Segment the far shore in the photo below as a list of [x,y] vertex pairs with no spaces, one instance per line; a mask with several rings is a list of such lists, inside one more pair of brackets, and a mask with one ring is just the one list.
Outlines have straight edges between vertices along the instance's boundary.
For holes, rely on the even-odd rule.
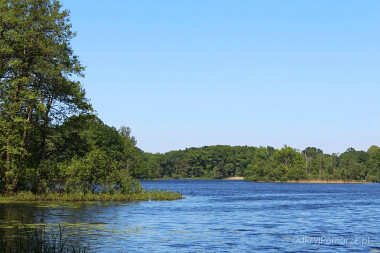
[[[301,183],[320,184],[324,184],[328,183],[333,184],[364,184],[375,183],[363,180],[353,180],[349,181],[339,180],[333,180],[313,179],[305,179],[303,180],[297,180],[277,181],[269,181],[266,183]],[[224,180],[244,180],[244,178],[242,177],[231,177],[227,178],[222,179]],[[263,182],[265,181],[261,181],[259,182]]]
[[[264,183],[300,183],[321,184],[369,184],[376,183],[378,182],[374,182],[362,180],[352,180],[348,181],[342,180],[334,180],[314,179],[293,180],[279,181],[255,181],[245,180],[244,177],[230,177],[221,179],[205,178],[182,178],[180,179],[193,180],[227,180],[234,181],[243,180],[251,182]],[[147,181],[155,181],[172,179],[174,178],[162,178],[158,179],[150,179]]]
[[278,181],[256,181],[254,182],[269,183],[301,183],[320,184],[366,184],[377,183],[363,180],[353,180],[349,181],[339,180],[329,180],[311,179],[306,179],[302,180],[296,180]]

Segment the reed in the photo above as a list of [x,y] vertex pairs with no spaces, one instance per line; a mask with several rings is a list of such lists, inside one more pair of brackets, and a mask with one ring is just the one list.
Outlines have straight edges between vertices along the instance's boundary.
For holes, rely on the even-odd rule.
[[24,226],[22,230],[17,226],[15,235],[8,236],[4,234],[0,234],[0,252],[9,253],[25,253],[29,252],[42,253],[62,253],[66,252],[81,253],[90,252],[88,247],[75,246],[68,243],[69,239],[68,237],[64,236],[64,228],[60,224],[58,232],[46,231],[45,227],[28,228]]
[[0,202],[33,201],[136,201],[159,200],[173,200],[185,198],[179,192],[169,191],[163,190],[153,190],[147,191],[145,190],[139,193],[123,194],[119,192],[113,193],[86,193],[82,192],[66,193],[56,193],[34,194],[31,192],[20,192],[16,194],[10,195],[0,195]]

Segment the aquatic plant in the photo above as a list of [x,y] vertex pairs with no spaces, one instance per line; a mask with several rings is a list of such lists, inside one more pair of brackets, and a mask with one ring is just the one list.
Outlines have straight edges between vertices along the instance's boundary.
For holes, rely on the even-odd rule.
[[89,252],[88,247],[84,246],[85,247],[70,244],[68,239],[71,239],[64,235],[64,228],[60,224],[58,232],[50,231],[46,231],[45,226],[37,227],[32,227],[32,228],[24,226],[23,228],[16,227],[16,233],[13,235],[5,235],[4,233],[0,234],[0,252],[9,253],[22,253],[26,252],[45,253],[54,253],[75,252],[82,253]]
[[71,193],[60,193],[50,192],[43,194],[35,194],[29,191],[25,192],[20,192],[16,194],[10,195],[0,195],[0,201],[4,202],[21,201],[136,201],[159,200],[173,200],[180,199],[184,198],[181,193],[170,191],[162,190],[151,190],[149,191],[143,190],[140,192],[128,194],[123,194],[122,192],[106,193],[95,193],[89,192],[85,193],[82,191]]

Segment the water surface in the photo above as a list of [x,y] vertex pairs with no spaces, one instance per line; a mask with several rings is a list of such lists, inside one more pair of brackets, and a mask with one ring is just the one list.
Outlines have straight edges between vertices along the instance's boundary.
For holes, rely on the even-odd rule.
[[164,180],[160,181],[142,181],[142,185],[148,189],[164,189],[180,191],[187,199],[172,201],[148,201],[124,203],[120,202],[106,203],[44,203],[0,204],[1,229],[10,231],[14,225],[20,222],[27,224],[46,224],[54,229],[60,224],[66,227],[65,233],[81,245],[90,245],[92,252],[249,252],[255,251],[276,252],[306,252],[311,251],[334,252],[380,252],[380,184],[293,184],[255,183],[243,181],[201,180]]

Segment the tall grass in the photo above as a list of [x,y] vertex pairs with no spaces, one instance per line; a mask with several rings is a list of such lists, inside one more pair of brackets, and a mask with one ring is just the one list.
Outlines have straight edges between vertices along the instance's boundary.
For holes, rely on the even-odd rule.
[[38,253],[58,253],[75,252],[82,253],[89,252],[88,247],[84,247],[69,245],[68,240],[69,238],[64,236],[64,228],[61,226],[59,226],[59,231],[54,233],[52,229],[50,232],[45,230],[45,227],[35,228],[29,228],[25,227],[21,230],[18,226],[16,229],[16,234],[9,236],[4,234],[0,234],[0,252],[9,253],[27,253],[31,252]]
[[163,189],[161,190],[157,190],[143,191],[138,193],[124,194],[119,192],[113,193],[86,193],[82,192],[68,193],[56,193],[34,194],[31,192],[20,192],[16,194],[12,195],[4,195],[0,196],[0,201],[6,202],[13,201],[136,201],[159,200],[174,200],[183,198],[182,194],[172,191],[167,191]]

